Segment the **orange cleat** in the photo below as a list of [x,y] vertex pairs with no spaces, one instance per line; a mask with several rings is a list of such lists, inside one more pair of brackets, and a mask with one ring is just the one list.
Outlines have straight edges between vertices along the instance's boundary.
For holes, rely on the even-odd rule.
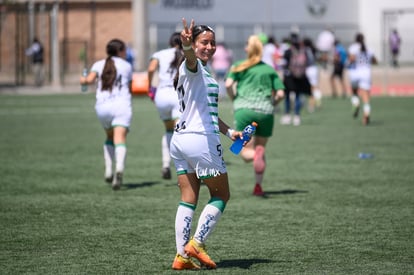
[[190,256],[195,258],[199,260],[201,264],[205,265],[207,268],[214,269],[216,268],[216,262],[212,261],[208,254],[207,255],[206,249],[204,244],[199,244],[193,239],[191,239],[187,245],[185,247],[185,252]]
[[200,268],[200,266],[195,263],[189,258],[185,258],[179,254],[177,254],[172,265],[172,269],[177,270],[199,270]]

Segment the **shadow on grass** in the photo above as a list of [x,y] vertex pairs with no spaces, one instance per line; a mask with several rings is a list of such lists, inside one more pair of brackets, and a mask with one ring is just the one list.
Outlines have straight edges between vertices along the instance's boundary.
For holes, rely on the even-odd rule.
[[290,195],[300,193],[308,193],[308,191],[304,190],[298,190],[288,189],[284,189],[286,190],[274,191],[269,191],[263,192],[266,194],[262,197],[264,198],[268,198],[273,196],[282,195]]
[[270,263],[273,261],[266,259],[236,259],[232,260],[225,260],[218,262],[217,263],[217,267],[220,268],[231,268],[236,267],[244,269],[249,269],[252,265],[257,264],[266,263]]
[[139,188],[148,187],[161,183],[158,181],[148,181],[150,182],[134,183],[126,183],[122,184],[122,189],[134,189]]

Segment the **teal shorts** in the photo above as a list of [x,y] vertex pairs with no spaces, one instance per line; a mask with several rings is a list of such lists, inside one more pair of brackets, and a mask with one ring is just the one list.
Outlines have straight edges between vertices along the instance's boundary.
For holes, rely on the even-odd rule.
[[240,109],[235,111],[234,115],[235,123],[235,129],[238,131],[242,131],[247,125],[252,123],[254,120],[258,125],[256,129],[255,136],[266,137],[271,137],[273,132],[274,120],[274,114],[265,114],[256,112],[252,110],[246,109]]

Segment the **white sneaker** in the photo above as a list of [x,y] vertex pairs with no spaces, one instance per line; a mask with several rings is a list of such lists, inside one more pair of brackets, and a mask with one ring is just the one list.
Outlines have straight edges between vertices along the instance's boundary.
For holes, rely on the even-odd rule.
[[300,116],[296,115],[293,117],[293,124],[294,126],[298,126],[302,123],[301,122]]
[[290,125],[291,123],[291,116],[289,114],[285,114],[285,116],[284,114],[280,120],[280,123],[283,125]]

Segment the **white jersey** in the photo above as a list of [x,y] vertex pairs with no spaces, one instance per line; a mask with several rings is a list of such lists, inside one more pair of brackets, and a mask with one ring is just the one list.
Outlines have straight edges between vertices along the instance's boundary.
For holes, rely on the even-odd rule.
[[273,68],[275,68],[275,57],[277,50],[276,46],[272,43],[268,43],[263,46],[263,48],[262,61],[267,64]]
[[168,87],[173,87],[173,80],[176,74],[176,68],[171,68],[171,62],[174,60],[175,56],[176,48],[170,48],[168,49],[161,50],[157,52],[156,52],[152,55],[151,59],[157,59],[158,61],[158,80],[159,78],[158,86],[158,90],[159,88]]
[[361,45],[358,43],[355,43],[351,44],[348,50],[349,55],[354,55],[355,59],[354,66],[349,69],[369,68],[368,69],[371,67],[371,61],[373,57],[373,52],[368,49],[364,52],[361,51]]
[[348,72],[351,83],[353,87],[358,87],[367,90],[371,89],[371,62],[373,57],[373,53],[368,49],[364,52],[361,51],[361,45],[358,43],[352,43],[348,50],[349,55],[355,55],[355,61],[348,66]]
[[203,66],[200,60],[198,60],[197,68],[197,72],[193,73],[186,68],[185,62],[182,63],[179,69],[179,78],[177,87],[177,91],[180,105],[181,117],[177,124],[176,129],[176,134],[187,133],[212,134],[219,135],[218,114],[218,108],[219,86],[217,82],[208,70],[206,66]]
[[125,100],[129,102],[131,101],[131,95],[129,87],[132,80],[132,66],[125,60],[119,57],[111,57],[114,62],[116,69],[116,79],[113,84],[112,91],[102,91],[102,82],[101,78],[103,70],[105,65],[106,59],[99,60],[92,65],[91,71],[97,73],[97,77],[96,102],[98,104],[104,102],[108,100]]

